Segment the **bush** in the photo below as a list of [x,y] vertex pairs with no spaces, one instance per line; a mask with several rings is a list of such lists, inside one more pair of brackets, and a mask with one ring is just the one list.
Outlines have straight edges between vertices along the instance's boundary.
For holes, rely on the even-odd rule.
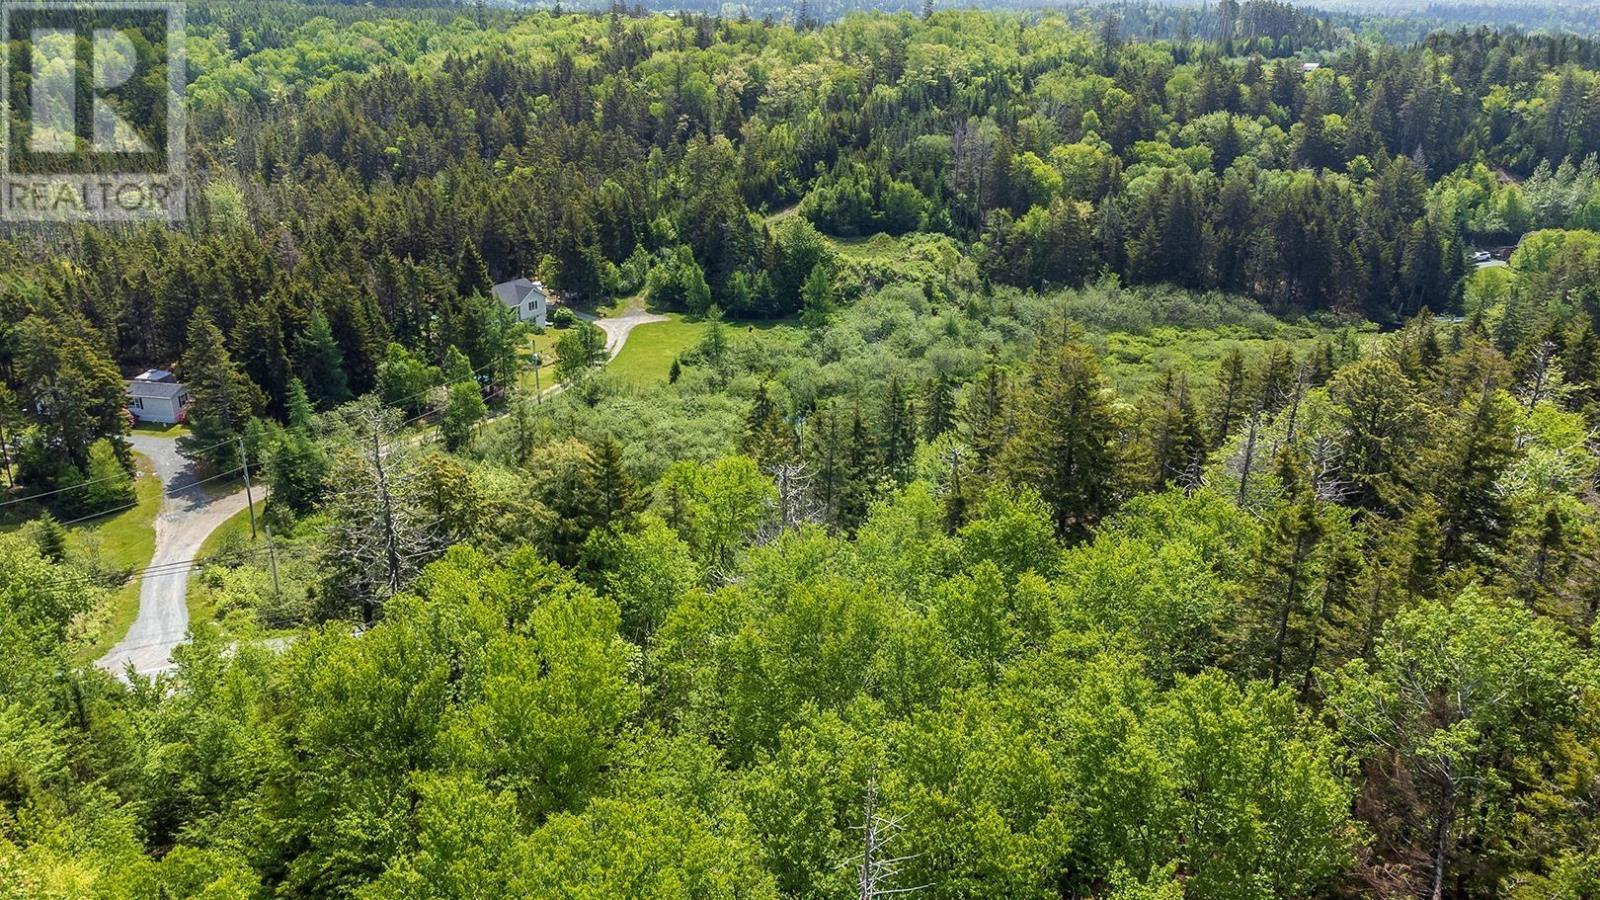
[[561,307],[554,312],[551,318],[551,322],[554,327],[561,329],[569,328],[578,322],[576,314],[569,308]]

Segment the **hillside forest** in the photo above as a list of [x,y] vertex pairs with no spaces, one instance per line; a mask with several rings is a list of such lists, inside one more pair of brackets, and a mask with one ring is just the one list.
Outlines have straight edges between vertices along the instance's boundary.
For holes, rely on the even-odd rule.
[[[1224,1],[1169,29],[1167,14],[945,10],[822,17],[194,2],[187,18],[190,215],[178,224],[12,227],[0,243],[0,897],[29,898],[873,898],[1595,898],[1600,889],[1600,44],[1576,34],[1477,28],[1396,40],[1354,13],[1336,19],[1265,0]],[[101,523],[146,507],[150,467],[134,439],[170,440],[215,490],[251,476],[259,503],[188,561],[190,636],[168,670],[107,672],[93,665],[149,567],[120,563]],[[192,397],[183,425],[157,435],[127,413],[126,377],[170,368]],[[548,326],[519,322],[491,287],[537,277],[555,296]],[[650,314],[612,359],[600,321]],[[26,77],[27,47],[12,43],[13,77]]]

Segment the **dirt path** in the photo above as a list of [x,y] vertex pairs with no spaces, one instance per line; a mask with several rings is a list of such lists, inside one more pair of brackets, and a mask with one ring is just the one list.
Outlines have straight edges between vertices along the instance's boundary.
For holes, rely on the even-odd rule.
[[[134,434],[130,440],[135,450],[149,458],[164,489],[162,508],[156,519],[156,540],[152,566],[193,560],[207,537],[225,521],[246,508],[246,496],[243,490],[213,496],[197,484],[191,465],[178,452],[175,439]],[[141,583],[139,612],[128,633],[97,665],[122,677],[129,665],[140,675],[153,675],[172,668],[171,651],[188,637],[188,616],[186,597],[190,569],[174,565],[171,571],[160,570],[145,577]]]

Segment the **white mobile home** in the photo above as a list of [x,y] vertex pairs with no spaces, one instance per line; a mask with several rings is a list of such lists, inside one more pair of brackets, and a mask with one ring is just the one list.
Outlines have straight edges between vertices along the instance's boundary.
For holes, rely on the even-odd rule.
[[149,370],[128,382],[129,411],[137,421],[164,424],[176,424],[183,421],[185,411],[189,403],[189,396],[185,385],[178,382],[171,372],[160,370]]

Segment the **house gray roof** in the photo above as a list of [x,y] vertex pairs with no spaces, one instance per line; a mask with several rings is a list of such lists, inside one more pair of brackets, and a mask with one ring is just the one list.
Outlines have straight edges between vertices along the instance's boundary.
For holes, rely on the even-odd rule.
[[531,295],[537,295],[537,298],[548,298],[541,283],[524,278],[520,278],[495,285],[493,291],[503,304],[509,307],[520,307],[529,301]]
[[138,380],[128,382],[128,393],[130,397],[137,398],[164,399],[175,399],[187,393],[186,385],[175,382],[155,382]]

